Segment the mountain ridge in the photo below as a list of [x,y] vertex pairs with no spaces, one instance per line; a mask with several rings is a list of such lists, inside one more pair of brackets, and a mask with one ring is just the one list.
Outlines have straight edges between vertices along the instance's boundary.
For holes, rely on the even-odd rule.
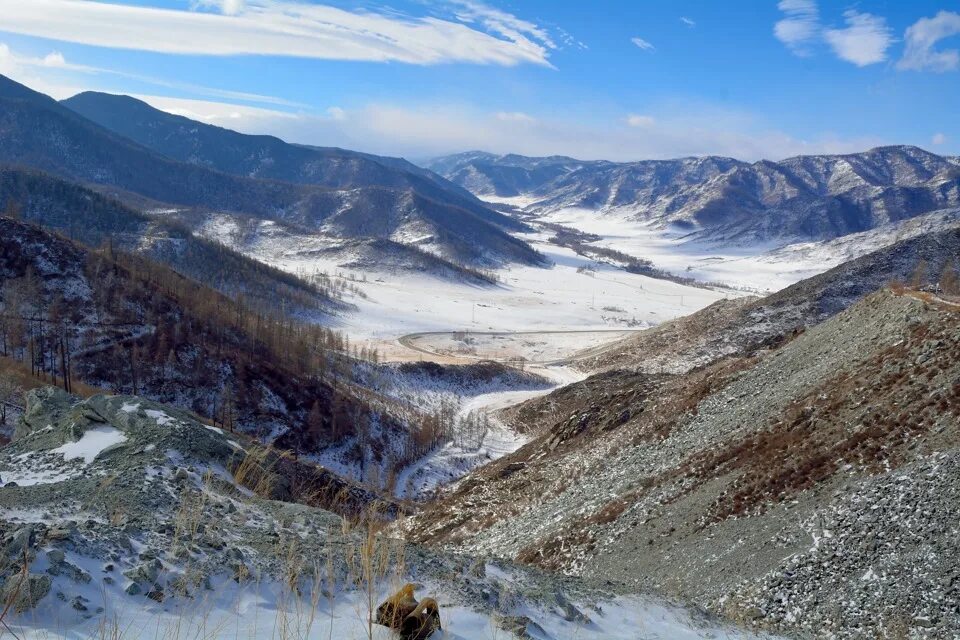
[[601,212],[622,211],[636,219],[695,238],[730,244],[771,241],[788,242],[828,240],[936,210],[960,204],[960,168],[955,159],[940,156],[910,145],[877,147],[866,152],[831,156],[797,156],[776,162],[764,160],[752,163],[716,156],[616,163],[605,161],[572,161],[566,158],[528,158],[472,153],[438,159],[427,165],[480,195],[508,198],[522,196],[527,202],[523,212],[534,217],[567,208],[586,208]]
[[[0,161],[28,166],[77,182],[96,185],[124,201],[130,192],[157,202],[180,207],[230,211],[270,219],[312,223],[317,231],[326,219],[336,213],[345,222],[337,229],[342,232],[362,233],[362,221],[389,214],[393,227],[378,229],[379,237],[389,237],[406,225],[422,225],[436,232],[437,241],[432,249],[452,260],[485,264],[503,262],[541,263],[542,259],[528,244],[510,235],[506,229],[523,230],[525,224],[454,194],[454,201],[443,199],[445,192],[437,186],[424,195],[409,187],[397,189],[379,186],[356,187],[348,190],[239,176],[175,160],[100,126],[44,95],[5,78],[0,79]],[[429,180],[415,178],[423,184],[434,185]],[[454,238],[456,245],[443,243]],[[357,221],[351,229],[350,219]]]

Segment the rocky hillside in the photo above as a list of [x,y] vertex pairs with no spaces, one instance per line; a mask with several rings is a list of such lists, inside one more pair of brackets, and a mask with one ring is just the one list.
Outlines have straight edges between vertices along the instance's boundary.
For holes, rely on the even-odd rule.
[[935,285],[960,267],[960,227],[919,235],[873,252],[763,298],[750,297],[720,301],[694,314],[673,320],[638,334],[597,355],[581,358],[574,364],[585,371],[628,369],[652,373],[681,373],[728,355],[745,355],[774,347],[790,337],[838,313],[866,295],[890,283],[899,281],[920,286]]
[[540,263],[541,258],[528,244],[511,236],[507,231],[524,229],[524,224],[487,208],[456,190],[446,191],[435,181],[409,174],[423,188],[362,183],[363,176],[357,175],[358,183],[345,189],[230,174],[202,165],[176,160],[100,126],[48,97],[0,76],[0,162],[32,167],[72,181],[94,185],[110,195],[143,208],[190,208],[220,210],[301,224],[313,231],[351,239],[366,237],[384,238],[428,248],[451,261],[480,264],[498,264],[502,262]]
[[514,418],[540,428],[540,436],[518,451],[465,478],[443,500],[415,518],[409,530],[420,541],[513,559],[570,574],[600,577],[673,593],[756,627],[830,637],[952,637],[960,632],[957,592],[957,473],[960,444],[960,305],[926,294],[900,289],[875,293],[766,354],[722,359],[681,376],[610,371],[521,406]]
[[442,625],[463,637],[565,638],[587,632],[602,640],[626,640],[642,629],[673,638],[754,637],[695,612],[688,612],[658,599],[628,595],[609,586],[554,576],[503,561],[447,555],[377,533],[394,506],[361,487],[338,480],[320,468],[262,448],[243,437],[203,424],[189,413],[134,396],[96,396],[84,401],[49,388],[32,392],[14,442],[0,450],[0,590],[4,605],[0,620],[17,637],[122,637],[145,630],[164,637],[256,637],[339,638],[388,637],[388,629],[367,626],[381,600],[405,583],[415,583],[418,597],[433,596],[439,600]]
[[525,209],[529,212],[542,213],[573,207],[601,210],[621,210],[639,219],[702,238],[739,244],[760,241],[826,240],[960,204],[960,167],[954,159],[938,156],[915,147],[880,147],[863,153],[836,156],[803,156],[776,162],[747,163],[720,157],[687,158],[675,160],[622,163],[577,161],[569,158],[530,158],[473,153],[439,159],[428,166],[480,195],[507,197],[522,196],[533,203]]

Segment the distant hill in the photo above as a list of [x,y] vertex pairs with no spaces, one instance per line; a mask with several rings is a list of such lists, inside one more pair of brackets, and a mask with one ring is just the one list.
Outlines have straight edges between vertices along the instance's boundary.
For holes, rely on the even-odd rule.
[[367,468],[395,471],[426,453],[442,435],[430,407],[412,406],[386,394],[385,379],[391,378],[395,393],[402,393],[403,377],[391,368],[355,359],[341,333],[289,316],[277,301],[270,307],[257,306],[246,300],[233,300],[146,257],[105,249],[98,252],[33,223],[0,216],[0,351],[6,368],[12,361],[33,374],[30,379],[63,387],[75,382],[116,393],[132,393],[192,411],[226,429],[247,433],[267,443],[332,463],[340,474],[363,478]]
[[912,146],[889,146],[855,154],[795,157],[778,162],[765,161],[747,163],[724,157],[710,157],[618,163],[603,161],[581,161],[563,157],[535,158],[474,152],[433,160],[428,166],[479,195],[505,197],[523,196],[536,202],[525,209],[533,214],[571,207],[620,212],[699,238],[739,244],[758,241],[826,240],[960,204],[960,166],[955,158],[942,157]]

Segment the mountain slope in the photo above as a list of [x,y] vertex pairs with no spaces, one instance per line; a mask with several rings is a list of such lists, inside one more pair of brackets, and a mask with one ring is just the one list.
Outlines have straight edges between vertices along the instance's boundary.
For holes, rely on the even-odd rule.
[[[261,448],[244,437],[205,425],[189,413],[136,396],[94,396],[84,401],[49,387],[32,392],[15,441],[0,451],[0,472],[6,485],[0,495],[0,578],[5,600],[4,626],[19,638],[96,637],[299,638],[387,638],[387,628],[366,626],[383,597],[404,583],[416,583],[417,596],[442,598],[440,614],[445,633],[467,638],[506,637],[527,632],[563,639],[589,625],[591,639],[633,640],[632,629],[655,629],[665,637],[691,640],[718,636],[756,640],[756,636],[648,596],[613,595],[609,586],[557,577],[511,563],[430,550],[379,534],[380,517],[394,514],[396,506],[360,486],[338,479],[311,464]],[[373,556],[377,562],[361,576],[357,563]]]
[[111,246],[117,250],[140,254],[168,265],[171,269],[233,297],[243,296],[256,307],[266,308],[280,303],[290,314],[315,317],[345,309],[345,305],[320,288],[246,257],[221,245],[193,236],[185,226],[145,215],[92,190],[37,171],[0,166],[0,204],[3,211],[9,206],[16,207],[22,219],[54,230],[92,247]]
[[[361,475],[369,467],[402,467],[445,434],[427,424],[432,418],[430,406],[404,404],[391,397],[381,380],[390,373],[348,357],[344,337],[320,326],[297,322],[274,306],[260,308],[243,301],[236,302],[143,257],[108,251],[96,252],[28,223],[0,217],[0,273],[4,281],[0,319],[3,352],[50,383],[68,386],[73,378],[95,387],[137,394],[198,413],[229,429],[245,432],[289,450],[322,456],[345,474]],[[376,388],[358,383],[356,368],[375,368],[367,376],[381,379]]]
[[[457,195],[457,203],[432,198],[435,192],[423,196],[411,187],[393,189],[376,185],[337,190],[317,186],[237,176],[171,159],[97,125],[46,96],[38,93],[0,76],[0,162],[31,166],[71,180],[94,184],[124,200],[131,194],[178,206],[229,211],[265,218],[311,224],[315,230],[360,234],[396,240],[415,230],[414,239],[449,260],[493,265],[507,260],[538,264],[542,258],[525,243],[511,236],[504,229],[522,229],[524,225]],[[390,222],[374,226],[369,220],[386,220]],[[336,224],[326,224],[329,219],[336,219]]]
[[956,550],[957,473],[960,451],[960,306],[910,291],[874,293],[764,356],[726,359],[679,376],[609,371],[525,405],[516,418],[541,427],[540,436],[517,452],[467,477],[441,502],[415,517],[409,528],[417,540],[520,560],[546,568],[661,589],[762,628],[845,638],[876,637],[901,629],[915,637],[950,637],[960,632],[953,591]]
[[454,204],[503,225],[513,226],[512,221],[493,214],[469,192],[439,176],[398,158],[384,158],[336,148],[320,148],[289,144],[275,137],[245,134],[160,111],[141,101],[127,96],[90,92],[84,92],[60,103],[95,123],[173,159],[236,175],[316,185],[337,189],[377,186],[395,189],[412,189],[423,196]]
[[437,160],[428,165],[452,180],[481,194],[504,197],[522,195],[533,203],[526,208],[529,213],[542,214],[571,207],[608,211],[620,209],[644,220],[700,238],[736,244],[761,241],[826,240],[960,204],[960,170],[954,161],[910,146],[880,147],[863,153],[838,156],[804,156],[776,162],[762,161],[750,164],[727,158],[710,157],[624,163],[575,161],[567,158],[528,158],[471,153]]

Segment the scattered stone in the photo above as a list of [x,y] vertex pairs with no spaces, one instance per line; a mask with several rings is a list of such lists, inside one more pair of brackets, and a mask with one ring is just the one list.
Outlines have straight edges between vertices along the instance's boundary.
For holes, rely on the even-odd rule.
[[46,575],[38,575],[30,574],[25,577],[21,574],[17,574],[9,576],[4,584],[2,591],[3,602],[9,603],[16,613],[21,614],[31,610],[49,593],[52,583],[50,577]]

